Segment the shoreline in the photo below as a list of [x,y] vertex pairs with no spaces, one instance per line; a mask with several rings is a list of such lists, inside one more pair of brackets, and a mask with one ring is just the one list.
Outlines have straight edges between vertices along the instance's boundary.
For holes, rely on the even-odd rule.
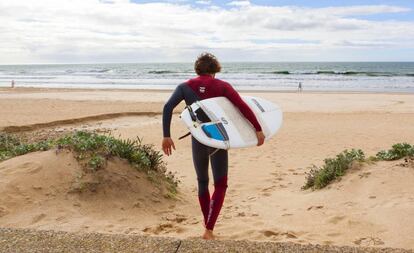
[[[129,89],[117,88],[68,88],[46,87],[17,87],[13,88],[4,86],[0,86],[0,92],[49,92],[67,92],[98,91],[121,92],[150,92],[171,93],[174,89],[157,89],[133,88]],[[397,91],[393,92],[381,91],[349,91],[325,90],[321,91],[317,90],[304,90],[301,92],[294,90],[274,90],[246,89],[242,89],[237,92],[244,93],[270,93],[281,94],[285,93],[290,94],[330,94],[373,94],[378,95],[382,94],[387,95],[413,95],[414,92],[409,91],[405,92]]]

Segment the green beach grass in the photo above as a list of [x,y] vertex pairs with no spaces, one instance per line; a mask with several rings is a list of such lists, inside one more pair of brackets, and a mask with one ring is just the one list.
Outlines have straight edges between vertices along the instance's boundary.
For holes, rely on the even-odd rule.
[[175,177],[173,173],[167,171],[166,166],[162,159],[163,155],[158,151],[154,149],[153,145],[147,144],[143,144],[141,139],[137,137],[135,140],[127,139],[125,140],[108,135],[97,134],[93,132],[80,131],[76,131],[59,138],[30,143],[25,142],[16,136],[5,133],[0,133],[0,161],[2,161],[29,153],[39,151],[45,151],[54,148],[58,150],[64,149],[72,151],[80,164],[89,172],[96,171],[105,167],[109,158],[116,157],[126,160],[134,168],[147,174],[149,180],[155,183],[165,183],[169,192],[167,196],[175,196],[179,182]]
[[340,153],[334,158],[328,158],[324,160],[324,164],[320,167],[313,165],[310,167],[310,171],[306,173],[306,180],[305,185],[301,187],[303,190],[310,189],[316,190],[317,189],[322,189],[337,179],[338,179],[345,175],[348,170],[354,165],[358,163],[381,161],[399,160],[405,157],[414,157],[414,146],[407,143],[398,143],[393,145],[391,149],[378,152],[374,157],[365,158],[365,155],[363,151],[359,149],[345,150]]

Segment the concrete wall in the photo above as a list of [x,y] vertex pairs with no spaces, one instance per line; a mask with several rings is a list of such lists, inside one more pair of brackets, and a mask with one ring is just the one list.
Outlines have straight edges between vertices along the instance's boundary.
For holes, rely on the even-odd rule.
[[17,252],[21,253],[30,252],[54,253],[61,252],[91,253],[98,252],[159,252],[177,253],[198,252],[271,252],[304,253],[329,253],[333,252],[356,253],[372,253],[376,252],[387,253],[414,253],[414,250],[409,250],[385,248],[338,247],[334,246],[308,245],[289,243],[263,242],[241,241],[206,241],[199,239],[186,239],[182,240],[168,237],[159,237],[132,235],[112,234],[84,233],[83,234],[51,231],[44,231],[24,229],[16,229],[0,228],[0,252]]

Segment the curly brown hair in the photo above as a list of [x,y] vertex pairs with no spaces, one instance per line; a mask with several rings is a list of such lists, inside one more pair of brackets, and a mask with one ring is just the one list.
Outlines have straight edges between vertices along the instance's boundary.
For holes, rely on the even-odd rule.
[[194,67],[195,70],[198,75],[213,74],[214,74],[221,71],[221,66],[218,60],[213,54],[207,52],[203,52],[205,53],[200,54],[195,62]]

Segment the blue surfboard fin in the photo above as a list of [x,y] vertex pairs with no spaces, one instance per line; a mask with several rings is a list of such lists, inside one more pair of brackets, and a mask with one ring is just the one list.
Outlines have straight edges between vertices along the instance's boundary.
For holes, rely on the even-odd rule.
[[202,125],[202,129],[205,134],[210,138],[221,141],[226,141],[228,140],[228,136],[222,124],[220,123],[216,124],[208,124]]

